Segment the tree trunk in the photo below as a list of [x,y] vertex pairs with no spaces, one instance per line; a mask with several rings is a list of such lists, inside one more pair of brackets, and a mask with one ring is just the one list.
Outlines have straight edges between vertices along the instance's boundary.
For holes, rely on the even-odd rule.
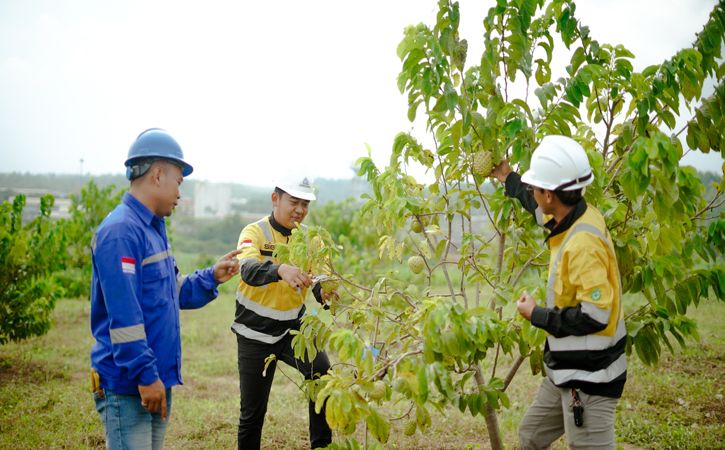
[[486,422],[490,442],[492,450],[504,450],[501,434],[498,423],[497,414],[494,408],[489,404],[487,404],[484,415]]
[[[503,450],[504,448],[498,422],[496,410],[487,402],[484,414],[491,447],[494,450]],[[485,385],[485,381],[481,372],[480,366],[475,366],[474,377],[478,385],[482,386]]]

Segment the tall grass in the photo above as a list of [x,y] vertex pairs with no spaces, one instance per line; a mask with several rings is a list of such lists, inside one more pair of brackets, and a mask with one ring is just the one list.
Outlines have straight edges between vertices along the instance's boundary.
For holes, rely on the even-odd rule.
[[[81,300],[64,300],[59,302],[54,315],[54,324],[48,335],[0,347],[0,449],[69,448],[103,448],[103,430],[88,389],[89,348],[93,345],[88,323],[89,303]],[[618,440],[624,448],[723,448],[725,441],[725,387],[725,337],[722,324],[725,304],[711,300],[693,312],[700,325],[701,341],[676,355],[666,355],[658,368],[647,368],[631,357],[629,378],[617,415]],[[181,315],[184,385],[174,389],[174,403],[167,436],[167,448],[235,448],[239,393],[236,360],[236,340],[229,328],[234,314],[233,280],[217,300],[201,310],[183,311]],[[303,379],[292,368],[281,364],[276,375],[263,435],[263,448],[308,449],[306,400],[297,386]],[[487,448],[484,419],[460,413],[456,408],[433,413],[433,424],[428,433],[403,436],[404,419],[394,421],[388,448]],[[517,446],[516,427],[538,388],[539,378],[531,376],[524,366],[509,388],[512,407],[500,413],[500,420],[505,440],[512,449]],[[405,416],[407,406],[394,403],[387,412],[389,418]],[[356,440],[365,442],[364,427],[357,427]],[[567,448],[561,440],[555,448]]]

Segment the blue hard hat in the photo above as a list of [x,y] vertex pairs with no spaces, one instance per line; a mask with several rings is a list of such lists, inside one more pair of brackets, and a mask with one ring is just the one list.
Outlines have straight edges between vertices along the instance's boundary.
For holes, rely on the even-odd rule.
[[193,171],[193,167],[184,161],[183,153],[181,148],[177,142],[169,133],[162,129],[156,128],[151,128],[144,131],[139,135],[131,146],[128,152],[128,156],[125,162],[127,179],[132,179],[137,178],[147,171],[150,166],[149,162],[158,159],[167,159],[180,166],[184,177],[190,175]]

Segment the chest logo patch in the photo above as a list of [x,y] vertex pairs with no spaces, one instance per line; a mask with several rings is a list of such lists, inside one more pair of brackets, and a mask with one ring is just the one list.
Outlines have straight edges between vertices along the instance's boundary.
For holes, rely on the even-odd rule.
[[595,301],[597,301],[601,299],[602,293],[600,289],[598,288],[597,288],[592,291],[591,298]]

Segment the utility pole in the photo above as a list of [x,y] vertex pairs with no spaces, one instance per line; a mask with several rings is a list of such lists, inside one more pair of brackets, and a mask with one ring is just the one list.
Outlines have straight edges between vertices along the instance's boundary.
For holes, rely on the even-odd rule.
[[80,174],[82,177],[83,173],[83,168],[84,160],[82,157],[80,160]]

